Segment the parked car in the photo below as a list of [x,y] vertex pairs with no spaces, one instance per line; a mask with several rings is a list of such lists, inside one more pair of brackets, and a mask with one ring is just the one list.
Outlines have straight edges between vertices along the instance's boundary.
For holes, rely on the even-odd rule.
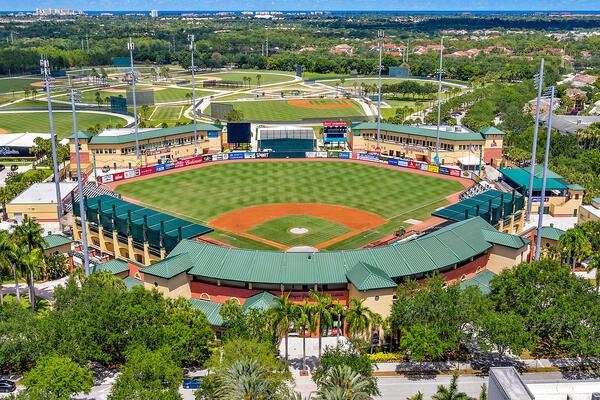
[[106,173],[110,171],[110,167],[109,166],[106,166],[102,167],[102,172],[105,173]]
[[10,170],[14,172],[15,171],[18,169],[18,165],[14,164],[12,166],[11,164]]
[[199,389],[201,385],[201,377],[193,377],[189,378],[184,378],[183,383],[183,388],[186,389]]
[[6,168],[4,164],[0,164],[0,172],[4,170]]
[[9,380],[0,380],[0,393],[10,393],[16,390],[16,385],[13,381]]

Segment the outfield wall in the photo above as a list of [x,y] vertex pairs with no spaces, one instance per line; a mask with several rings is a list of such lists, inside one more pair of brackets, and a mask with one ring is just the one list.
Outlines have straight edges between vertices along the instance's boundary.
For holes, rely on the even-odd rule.
[[[210,154],[169,163],[160,164],[106,175],[98,177],[98,182],[102,184],[107,184],[175,169],[186,167],[203,163],[224,161],[231,160],[281,158],[281,155],[269,152],[234,152],[230,153],[222,153]],[[401,168],[414,169],[430,173],[470,179],[475,181],[479,181],[479,177],[471,171],[463,171],[455,167],[440,166],[427,164],[427,163],[384,156],[373,154],[354,152],[331,152],[318,151],[316,152],[305,152],[303,158],[329,158],[343,160],[348,159],[367,161],[380,164],[385,164]]]

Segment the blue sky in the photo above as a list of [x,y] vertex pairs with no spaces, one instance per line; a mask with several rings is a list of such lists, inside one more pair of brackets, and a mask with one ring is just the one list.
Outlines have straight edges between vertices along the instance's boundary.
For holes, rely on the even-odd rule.
[[377,0],[231,0],[188,0],[183,2],[179,0],[96,0],[92,1],[80,0],[0,0],[0,10],[32,10],[36,8],[68,8],[88,10],[148,10],[152,9],[163,10],[372,10],[404,10],[408,11],[451,10],[497,10],[501,11],[522,10],[598,10],[598,0],[448,0],[389,0],[385,1]]

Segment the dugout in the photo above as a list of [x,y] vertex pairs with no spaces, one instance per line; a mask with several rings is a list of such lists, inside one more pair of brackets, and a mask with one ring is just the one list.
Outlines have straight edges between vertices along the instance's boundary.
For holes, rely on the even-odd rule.
[[258,152],[269,152],[269,158],[304,158],[306,152],[311,152],[316,150],[316,137],[313,129],[309,127],[291,126],[277,126],[275,127],[267,127],[259,128],[257,132]]

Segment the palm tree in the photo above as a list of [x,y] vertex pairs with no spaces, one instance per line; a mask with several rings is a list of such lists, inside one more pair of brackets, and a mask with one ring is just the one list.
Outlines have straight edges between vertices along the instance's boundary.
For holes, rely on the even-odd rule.
[[324,325],[332,325],[332,318],[330,308],[332,302],[330,294],[321,294],[314,289],[310,291],[309,297],[314,301],[313,309],[315,318],[317,322],[318,331],[319,339],[319,360],[322,352],[322,334],[324,330]]
[[600,293],[600,253],[595,253],[592,257],[588,265],[587,270],[590,272],[594,270],[595,270],[595,279],[596,291]]
[[458,375],[453,375],[449,386],[439,385],[436,394],[432,395],[432,400],[470,400],[470,398],[467,394],[463,392],[459,392],[457,384],[458,380]]
[[285,359],[288,360],[288,339],[289,329],[297,318],[298,312],[297,306],[293,303],[289,301],[289,294],[284,296],[278,297],[275,300],[275,305],[272,309],[273,321],[278,331],[284,335],[285,347]]
[[334,301],[331,308],[330,309],[331,314],[337,316],[336,342],[337,341],[339,343],[340,330],[342,329],[341,321],[345,311],[344,307],[338,300]]
[[260,87],[260,83],[262,79],[262,75],[261,74],[257,74],[256,77],[257,83],[257,87]]
[[8,215],[6,209],[6,204],[12,200],[13,196],[10,189],[9,188],[5,186],[0,188],[0,205],[2,206],[4,218],[5,220],[8,219]]
[[269,398],[269,386],[267,377],[269,372],[259,365],[255,360],[245,359],[241,359],[230,366],[225,372],[223,379],[223,398],[229,400],[256,400]]
[[371,383],[368,379],[359,373],[352,370],[351,366],[343,365],[335,367],[324,377],[318,382],[320,388],[317,394],[317,399],[328,400],[369,400],[373,398],[369,395]]
[[368,307],[364,306],[364,299],[354,298],[350,298],[349,306],[346,312],[346,320],[349,334],[356,338],[366,333],[371,325],[371,320],[373,317],[373,312]]
[[306,336],[307,332],[311,333],[316,330],[316,318],[314,317],[313,306],[305,299],[304,303],[298,307],[298,311],[297,320],[299,326],[302,330],[303,348],[302,371],[306,371]]
[[[35,298],[34,275],[39,269],[43,260],[41,255],[45,242],[41,235],[43,230],[39,224],[26,217],[23,221],[22,224],[15,229],[15,234],[16,242],[19,247],[25,254],[20,255],[19,259],[22,261],[22,265],[28,270],[28,283],[30,295],[30,302],[33,310],[35,307]],[[35,258],[32,254],[36,251],[34,250],[39,250],[39,254]],[[38,264],[34,266],[34,262],[38,262]],[[26,258],[31,255],[33,258]]]
[[419,390],[415,395],[408,397],[407,396],[407,400],[424,400],[423,392],[422,394]]
[[17,299],[20,303],[20,293],[18,276],[17,257],[17,247],[15,242],[13,236],[6,231],[0,231],[0,265],[6,268],[12,268],[14,276],[15,282],[15,287]]
[[559,238],[559,247],[563,255],[571,258],[572,268],[574,270],[577,263],[579,263],[592,253],[591,243],[580,229],[575,228],[569,230]]

